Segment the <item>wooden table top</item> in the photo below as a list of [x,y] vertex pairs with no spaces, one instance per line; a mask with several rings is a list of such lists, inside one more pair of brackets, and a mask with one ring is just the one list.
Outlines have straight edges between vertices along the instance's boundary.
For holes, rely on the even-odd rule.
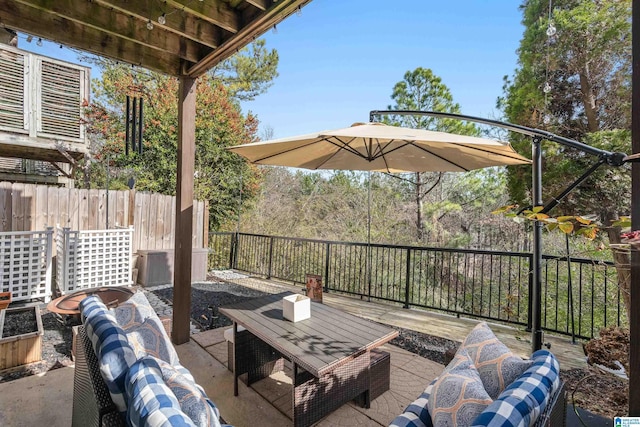
[[386,326],[358,317],[319,303],[311,302],[311,318],[293,323],[284,319],[282,312],[282,297],[293,294],[290,291],[271,295],[221,307],[219,311],[246,329],[315,376],[319,377],[329,372],[357,355],[384,344],[397,336],[398,332]]

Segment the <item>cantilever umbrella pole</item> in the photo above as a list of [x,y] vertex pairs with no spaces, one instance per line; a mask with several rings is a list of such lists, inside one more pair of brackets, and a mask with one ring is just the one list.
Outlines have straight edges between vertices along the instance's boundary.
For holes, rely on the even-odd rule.
[[[556,135],[549,132],[510,123],[458,114],[427,111],[409,110],[374,110],[369,113],[371,122],[375,116],[388,115],[414,115],[456,119],[490,125],[532,137],[532,202],[534,206],[543,206],[542,193],[542,154],[541,143],[543,138],[599,157],[599,162],[594,165],[557,197],[545,206],[543,212],[547,212],[551,209],[574,188],[585,179],[601,165],[605,163],[611,166],[621,166],[626,162],[638,161],[632,156],[628,156],[623,153],[602,150],[574,140]],[[532,264],[532,280],[530,284],[529,315],[528,325],[531,329],[532,337],[532,353],[542,347],[541,303],[542,235],[542,224],[539,220],[534,222]]]

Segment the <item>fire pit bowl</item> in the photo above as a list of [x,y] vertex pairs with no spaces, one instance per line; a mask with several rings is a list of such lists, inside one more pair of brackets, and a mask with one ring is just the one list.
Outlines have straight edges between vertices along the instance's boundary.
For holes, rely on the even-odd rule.
[[102,299],[103,303],[109,307],[117,305],[127,300],[135,293],[130,289],[126,287],[97,287],[87,289],[79,290],[70,294],[57,298],[48,303],[47,308],[50,312],[66,315],[79,315],[79,303],[85,298],[91,295],[97,295]]

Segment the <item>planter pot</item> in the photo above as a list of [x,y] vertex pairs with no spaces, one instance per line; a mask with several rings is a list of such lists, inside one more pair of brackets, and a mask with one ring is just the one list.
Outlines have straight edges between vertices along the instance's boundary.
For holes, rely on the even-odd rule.
[[0,310],[2,310],[6,309],[11,302],[12,295],[11,292],[0,292]]
[[11,368],[22,365],[40,361],[42,358],[42,347],[43,325],[38,307],[22,307],[20,308],[10,308],[0,312],[0,370]]

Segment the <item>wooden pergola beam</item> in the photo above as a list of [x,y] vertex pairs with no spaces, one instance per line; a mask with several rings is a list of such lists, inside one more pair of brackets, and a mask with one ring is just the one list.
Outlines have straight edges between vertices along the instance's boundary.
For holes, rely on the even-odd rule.
[[[169,13],[166,17],[166,24],[162,27],[188,38],[213,49],[217,47],[221,42],[220,29],[205,20],[195,17],[189,14],[175,13]],[[150,0],[122,1],[123,0],[93,0],[97,3],[121,12],[130,14],[144,22],[149,19],[156,21],[154,25],[157,24],[157,19],[162,13],[166,13],[165,9],[161,8],[161,2]]]
[[13,29],[62,43],[68,46],[85,50],[95,54],[104,56],[173,75],[179,74],[183,66],[172,53],[146,49],[142,44],[134,44],[126,40],[75,22],[66,18],[47,13],[23,3],[11,0],[0,0],[0,21],[16,21],[11,25]]
[[198,76],[216,64],[229,57],[248,44],[256,37],[262,34],[294,12],[305,2],[295,1],[285,1],[281,0],[274,5],[271,9],[261,15],[254,13],[250,13],[257,16],[244,16],[243,20],[249,23],[245,26],[232,38],[226,41],[215,50],[210,53],[199,62],[187,70],[185,74],[189,76]]
[[189,13],[209,22],[234,34],[240,30],[241,26],[241,22],[240,17],[235,10],[229,7],[227,3],[223,2],[216,2],[214,3],[202,1],[182,0],[167,0],[167,5],[175,7],[178,10],[188,10]]
[[67,19],[77,24],[85,25],[93,29],[99,34],[107,34],[115,39],[122,38],[128,42],[159,50],[173,52],[183,59],[195,63],[204,55],[203,46],[191,40],[184,40],[177,34],[164,30],[159,25],[152,30],[148,30],[145,24],[136,18],[117,10],[113,10],[102,7],[96,3],[90,2],[78,3],[73,0],[56,0],[42,7],[42,1],[32,0],[14,0],[20,3],[32,7],[34,13],[41,14],[46,11],[58,17]]
[[247,4],[248,3],[259,9],[263,11],[267,9],[271,1],[267,0],[247,0]]

